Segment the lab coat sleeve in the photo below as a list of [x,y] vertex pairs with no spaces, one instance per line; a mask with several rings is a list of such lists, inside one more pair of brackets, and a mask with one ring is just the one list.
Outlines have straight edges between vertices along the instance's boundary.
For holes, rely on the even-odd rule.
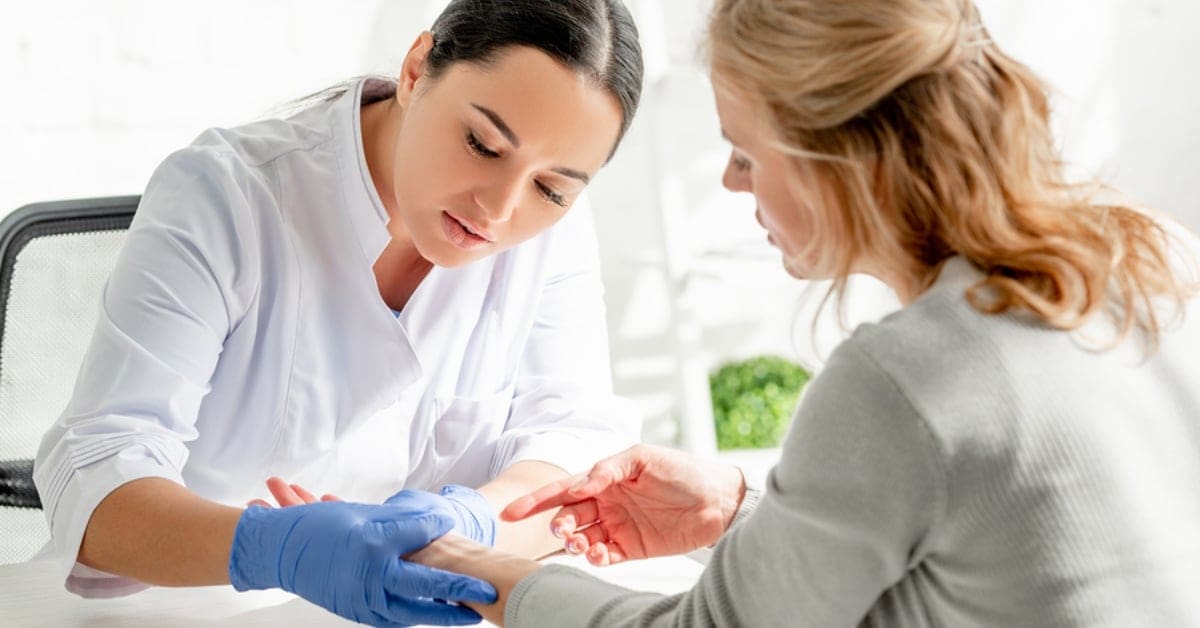
[[613,395],[610,361],[598,248],[590,207],[577,205],[557,227],[548,262],[553,269],[542,291],[538,313],[521,354],[509,416],[494,453],[490,472],[493,477],[520,460],[546,461],[573,474],[586,470],[596,461],[633,445],[640,436],[641,421],[630,403]]
[[178,482],[189,452],[184,443],[197,437],[194,425],[224,340],[254,288],[254,264],[243,253],[242,241],[252,230],[245,209],[245,194],[233,166],[222,157],[188,148],[169,157],[152,176],[102,296],[98,320],[67,408],[44,436],[35,463],[34,477],[52,533],[52,549],[68,576],[67,588],[87,596],[112,596],[134,592],[145,586],[75,564],[84,531],[95,507],[113,490],[134,479],[156,477]]
[[508,599],[505,625],[512,627],[548,625],[631,626],[858,626],[878,598],[920,561],[932,529],[941,518],[947,500],[943,459],[939,445],[909,401],[869,357],[848,342],[836,351],[822,373],[809,386],[757,509],[724,536],[694,589],[672,596],[633,592],[563,566],[546,567],[523,579]]

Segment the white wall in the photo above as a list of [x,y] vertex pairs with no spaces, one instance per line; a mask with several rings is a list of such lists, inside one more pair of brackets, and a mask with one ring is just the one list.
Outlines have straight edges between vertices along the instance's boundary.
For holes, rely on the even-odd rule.
[[[209,126],[235,124],[258,117],[273,106],[358,73],[394,72],[417,31],[429,24],[444,0],[209,0],[200,4],[143,0],[50,0],[8,4],[0,20],[0,214],[33,201],[139,192],[156,163]],[[651,73],[643,109],[616,161],[596,180],[591,193],[604,253],[617,386],[657,419],[646,428],[651,440],[674,440],[682,395],[703,392],[703,371],[722,360],[771,351],[813,362],[820,354],[807,345],[807,325],[797,323],[799,297],[805,286],[786,277],[751,217],[754,204],[718,188],[725,156],[703,71],[695,65],[695,46],[708,0],[633,0],[632,4],[643,29]],[[1060,126],[1067,156],[1200,231],[1200,198],[1191,187],[1200,174],[1200,120],[1192,112],[1200,93],[1200,4],[1194,0],[980,0],[996,40],[1060,87]],[[852,308],[852,319],[870,319],[889,306],[877,287],[866,282]],[[819,337],[826,351],[837,339],[828,321]]]
[[1200,175],[1200,116],[1196,115],[1200,91],[1200,2],[1189,0],[982,0],[978,3],[998,43],[1039,72],[1057,89],[1058,123],[1066,158],[1146,203],[1173,214],[1196,231],[1200,231],[1200,198],[1194,186]]

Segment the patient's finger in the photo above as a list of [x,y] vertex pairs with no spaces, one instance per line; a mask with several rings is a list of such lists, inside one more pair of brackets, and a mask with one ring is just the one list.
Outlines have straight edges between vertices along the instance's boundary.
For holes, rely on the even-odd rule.
[[267,508],[274,508],[274,506],[268,502],[262,499],[254,499],[247,502],[247,507],[257,506],[261,506]]
[[569,553],[578,554],[587,551],[596,544],[604,543],[607,539],[606,531],[598,524],[585,528],[577,533],[570,535],[565,542],[565,548]]
[[608,549],[605,543],[597,543],[589,548],[586,554],[587,560],[592,564],[598,566],[605,566],[609,565],[611,560]]
[[320,501],[324,502],[341,501],[341,498],[331,494],[326,494],[321,497]]
[[276,477],[272,477],[267,479],[267,487],[278,502],[281,507],[300,505],[305,503],[296,493],[289,484],[280,478]]
[[595,496],[612,486],[622,483],[636,475],[635,469],[640,468],[642,455],[640,447],[636,446],[596,463],[588,473],[586,479],[577,483],[568,489],[568,493],[578,499]]
[[591,564],[598,566],[607,566],[623,562],[626,558],[616,542],[610,540],[605,542],[594,544],[588,551],[586,557]]
[[595,522],[599,519],[598,507],[594,499],[565,506],[558,511],[551,521],[551,531],[557,537],[561,538],[575,531],[575,529]]
[[616,564],[625,561],[627,557],[621,549],[619,544],[615,541],[607,541],[605,544],[608,551],[609,565]]
[[575,476],[552,482],[530,493],[518,498],[506,506],[500,515],[501,519],[507,521],[517,521],[539,513],[549,509],[561,506],[579,500],[568,495],[566,491],[573,485],[584,479],[579,476]]

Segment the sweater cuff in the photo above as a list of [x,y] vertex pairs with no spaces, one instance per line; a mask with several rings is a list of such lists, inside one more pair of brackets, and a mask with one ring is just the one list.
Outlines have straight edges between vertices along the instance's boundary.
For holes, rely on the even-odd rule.
[[757,508],[762,496],[762,491],[748,487],[727,531],[731,530],[741,522],[748,518],[753,511]]

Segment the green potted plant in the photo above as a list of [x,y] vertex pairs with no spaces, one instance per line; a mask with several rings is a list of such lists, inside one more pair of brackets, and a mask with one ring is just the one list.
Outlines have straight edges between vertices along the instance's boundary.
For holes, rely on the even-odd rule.
[[718,450],[772,448],[780,446],[803,387],[810,378],[810,374],[800,365],[777,356],[760,356],[725,364],[709,376]]

